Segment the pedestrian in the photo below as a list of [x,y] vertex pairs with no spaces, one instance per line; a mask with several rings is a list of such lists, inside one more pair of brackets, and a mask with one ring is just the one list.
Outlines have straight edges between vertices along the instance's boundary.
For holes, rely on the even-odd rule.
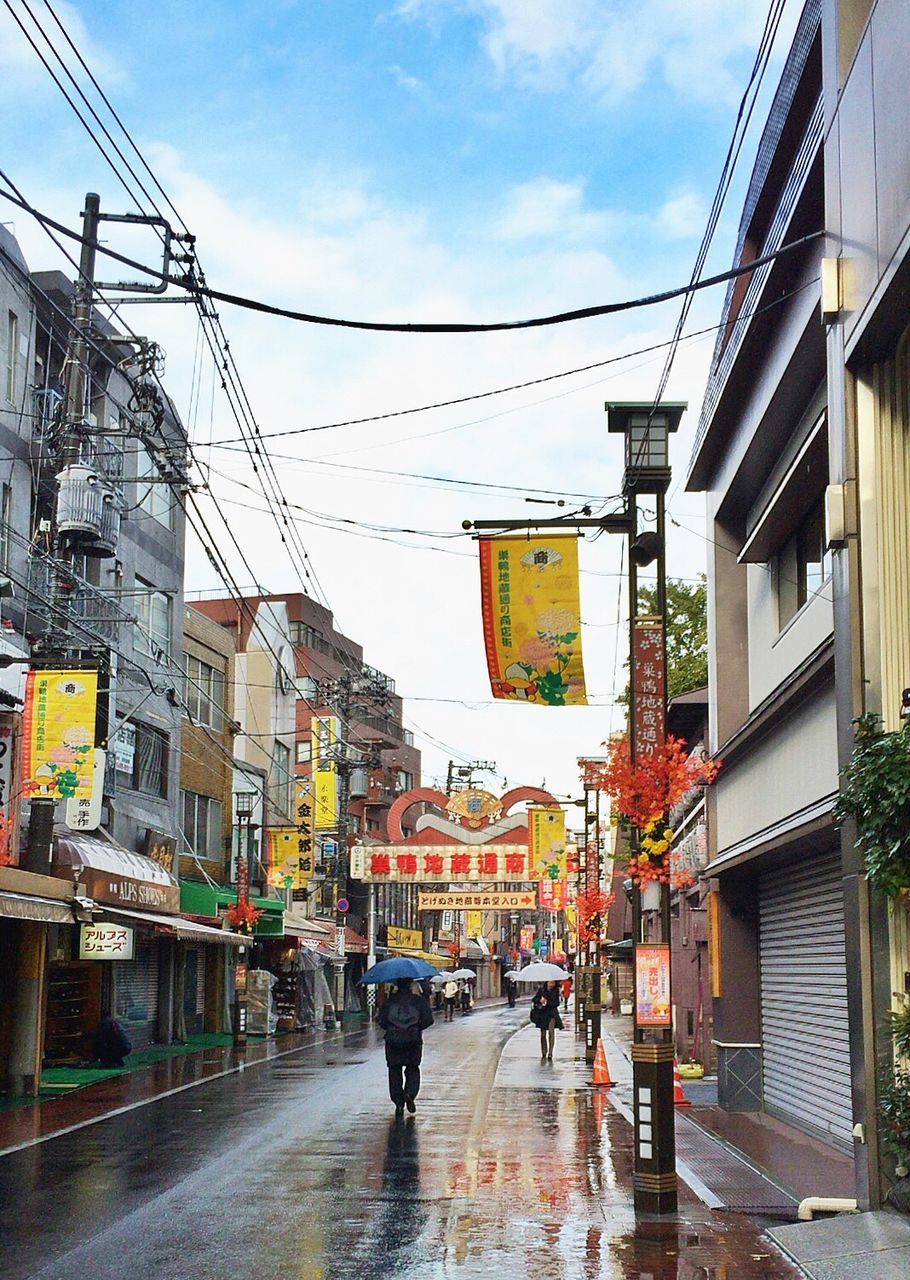
[[460,1001],[461,1007],[462,1014],[469,1012],[472,1006],[472,996],[470,982],[466,979],[462,984]]
[[510,975],[506,979],[508,1004],[510,1008],[514,1008],[516,1004],[516,991],[517,985],[516,981],[512,980]]
[[380,1010],[378,1021],[385,1034],[385,1052],[388,1071],[390,1097],[395,1107],[396,1117],[401,1117],[406,1106],[410,1114],[416,1112],[416,1099],[420,1086],[420,1066],[423,1046],[422,1032],[433,1024],[433,1015],[428,1002],[422,995],[414,993],[410,979],[402,978],[397,981],[396,988]]
[[108,1016],[103,1018],[98,1027],[91,1037],[95,1056],[100,1061],[102,1066],[107,1068],[122,1067],[126,1065],[124,1060],[132,1051],[131,1041],[118,1021]]
[[445,1011],[445,1021],[450,1022],[453,1020],[456,1001],[458,994],[458,984],[451,977],[445,984],[443,990],[443,996]]
[[556,1029],[563,1029],[564,1025],[559,1013],[560,990],[556,981],[550,981],[538,989],[532,1001],[531,1020],[539,1028],[541,1040],[541,1058],[552,1060]]
[[567,978],[561,983],[563,1002],[563,1010],[567,1012],[569,996],[572,990],[572,978]]

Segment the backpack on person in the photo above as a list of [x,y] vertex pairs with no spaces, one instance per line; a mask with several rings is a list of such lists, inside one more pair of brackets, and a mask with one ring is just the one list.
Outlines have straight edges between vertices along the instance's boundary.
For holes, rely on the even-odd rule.
[[403,1049],[415,1047],[420,1043],[421,1034],[420,1027],[420,1011],[415,1000],[402,1001],[393,998],[388,1001],[386,1020],[385,1040],[387,1044],[396,1049]]

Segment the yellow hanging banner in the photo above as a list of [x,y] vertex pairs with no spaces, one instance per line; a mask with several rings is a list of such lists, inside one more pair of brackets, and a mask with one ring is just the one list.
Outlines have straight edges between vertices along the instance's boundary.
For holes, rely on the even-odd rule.
[[482,611],[487,662],[493,697],[552,706],[587,704],[582,656],[577,535],[551,535],[479,538],[481,573]]
[[532,806],[528,808],[531,879],[540,881],[545,879],[552,881],[564,880],[566,876],[566,839],[565,814],[561,808]]
[[28,673],[23,719],[23,755],[22,772],[23,788],[35,794],[66,799],[91,799],[93,791],[93,775],[98,674],[96,670],[33,670]]
[[311,727],[313,795],[315,808],[315,829],[320,830],[332,830],[338,827],[338,776],[335,768],[334,749],[339,737],[337,716],[311,718]]

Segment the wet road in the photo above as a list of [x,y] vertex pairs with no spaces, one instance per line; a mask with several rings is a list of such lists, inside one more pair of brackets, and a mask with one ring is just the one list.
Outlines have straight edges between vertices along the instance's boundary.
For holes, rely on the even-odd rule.
[[175,1280],[246,1276],[253,1280],[399,1277],[403,1280],[508,1276],[561,1280],[789,1280],[798,1273],[767,1245],[749,1219],[710,1212],[683,1187],[678,1222],[636,1225],[630,1204],[632,1131],[624,1119],[587,1085],[588,1072],[574,1061],[575,1041],[568,1033],[559,1038],[555,1064],[540,1063],[534,1030],[520,1008],[490,1007],[428,1032],[417,1117],[393,1119],[381,1047],[368,1029],[201,1086],[0,1159],[0,1272],[6,1280],[65,1278]]

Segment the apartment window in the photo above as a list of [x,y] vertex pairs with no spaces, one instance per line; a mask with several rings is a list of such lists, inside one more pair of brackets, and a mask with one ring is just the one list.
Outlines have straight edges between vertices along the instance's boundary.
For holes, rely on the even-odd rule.
[[192,851],[199,857],[217,861],[223,858],[222,817],[222,804],[214,798],[184,790],[183,795],[183,833]]
[[307,764],[311,762],[312,758],[312,742],[308,739],[306,740],[298,740],[296,743],[296,760],[297,764]]
[[169,657],[171,652],[172,618],[172,602],[169,596],[158,590],[151,584],[136,576],[135,611],[138,618],[134,633],[134,647],[136,651],[160,661]]
[[774,568],[778,606],[778,622],[781,629],[815,595],[819,592],[831,574],[832,559],[825,542],[824,510],[822,502],[817,502],[803,523],[782,547],[775,558]]
[[18,319],[14,312],[8,311],[5,390],[6,399],[12,403],[16,403],[18,348],[19,342]]
[[120,727],[113,741],[116,779],[122,785],[149,795],[166,798],[168,787],[169,740],[167,734],[140,722],[128,722]]
[[7,484],[0,484],[0,570],[5,572],[9,567],[11,512],[11,486]]
[[293,621],[290,625],[291,644],[304,646],[315,649],[324,648],[326,644],[322,632],[308,624]]
[[400,792],[404,793],[412,789],[414,784],[414,777],[411,772],[398,770],[396,780],[396,789]]
[[151,516],[168,529],[173,529],[175,524],[176,496],[172,486],[165,482],[152,456],[144,446],[140,444],[137,447],[137,481],[138,505],[142,511]]
[[210,727],[217,731],[223,730],[224,714],[225,678],[223,672],[190,655],[187,659],[187,692],[186,701],[191,718],[198,724]]
[[280,812],[286,814],[290,814],[291,762],[291,750],[283,743],[276,740],[274,743],[270,790],[273,803]]
[[318,691],[316,682],[312,677],[306,676],[296,678],[296,693],[298,698],[303,700],[315,706],[318,695]]

